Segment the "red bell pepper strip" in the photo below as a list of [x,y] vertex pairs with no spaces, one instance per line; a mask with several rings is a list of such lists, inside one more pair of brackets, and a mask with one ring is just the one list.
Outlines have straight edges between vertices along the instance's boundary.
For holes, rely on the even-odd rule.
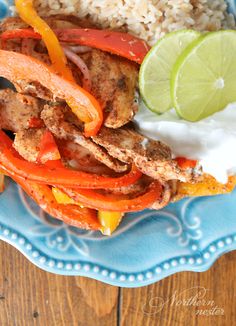
[[[114,54],[124,57],[130,60],[141,64],[144,58],[150,49],[146,42],[132,35],[127,33],[117,32],[109,30],[85,29],[79,28],[74,29],[58,29],[54,30],[55,33],[60,41],[62,42],[85,45],[105,51]],[[41,36],[37,33],[30,29],[18,29],[14,30],[9,30],[2,33],[1,38],[4,42],[8,39],[19,38],[28,38],[41,39]]]
[[67,224],[77,227],[85,229],[89,229],[98,230],[102,228],[98,220],[96,211],[88,208],[82,208],[77,205],[68,205],[58,204],[53,195],[50,187],[46,185],[38,184],[34,182],[24,180],[16,175],[8,173],[9,176],[22,187],[22,188],[42,209],[52,216],[56,218],[61,220]]
[[[24,191],[45,211],[49,214],[56,218],[61,220],[66,223],[70,225],[86,229],[98,230],[102,228],[98,220],[96,211],[86,208],[82,208],[76,205],[64,205],[58,204],[53,195],[50,187],[46,185],[39,184],[24,179],[9,171],[6,173],[4,167],[0,167],[0,173],[5,173],[21,186]],[[0,129],[0,135],[1,147],[0,151],[4,148],[11,149],[12,152],[19,155],[12,146],[12,140]]]
[[184,157],[178,157],[174,160],[176,160],[180,168],[185,169],[191,168],[195,168],[197,164],[197,161],[195,160],[191,160]]
[[37,159],[37,161],[44,164],[48,161],[54,161],[59,160],[62,158],[61,157],[58,147],[52,134],[49,130],[46,130],[45,133],[44,133],[40,143],[40,150]]
[[44,184],[48,184],[58,186],[62,186],[74,188],[91,188],[95,189],[108,188],[118,188],[132,184],[138,180],[143,175],[134,165],[130,172],[120,177],[115,178],[102,176],[79,171],[72,170],[61,167],[56,168],[55,166],[51,167],[26,161],[13,154],[8,144],[10,140],[3,140],[7,137],[3,131],[0,131],[0,168],[8,173],[17,175],[25,180],[29,180]]
[[0,131],[0,138],[1,148],[6,148],[11,150],[15,153],[14,154],[18,153],[16,151],[12,146],[13,142],[10,137],[8,137],[6,133],[1,130]]
[[100,210],[115,212],[133,212],[142,210],[149,207],[156,201],[160,199],[163,191],[163,188],[160,182],[154,180],[149,186],[147,191],[143,194],[137,197],[131,199],[129,198],[124,199],[124,196],[115,195],[111,196],[105,195],[92,190],[86,189],[70,189],[63,187],[59,187],[64,193],[74,200],[88,207]]
[[40,128],[44,126],[44,123],[42,119],[35,117],[31,117],[28,121],[28,127],[31,128]]
[[26,80],[30,82],[35,81],[39,82],[43,86],[51,91],[55,96],[65,100],[71,107],[76,108],[76,113],[74,109],[73,111],[81,120],[85,122],[84,132],[85,136],[89,136],[96,135],[102,125],[103,117],[102,109],[97,101],[92,95],[82,88],[74,83],[72,83],[57,75],[52,68],[41,62],[31,57],[18,53],[10,51],[0,50],[0,75],[13,82],[19,80]]
[[[71,71],[67,65],[67,61],[66,57],[57,37],[53,31],[47,23],[43,19],[39,17],[33,6],[33,0],[16,0],[15,2],[18,13],[22,20],[34,28],[41,36],[47,48],[49,56],[51,60],[52,64],[51,68],[54,69],[57,74],[69,81],[76,84],[73,76]],[[78,104],[73,98],[69,97],[65,98],[66,102],[71,107],[72,111],[78,118],[87,123],[91,121],[97,120],[95,116],[94,118],[89,111],[86,115],[83,111],[78,110]],[[97,133],[98,130],[90,131],[92,130],[86,130],[86,124],[85,127],[85,136],[91,136],[93,132]],[[95,105],[97,111],[101,109],[96,101],[97,109]],[[92,98],[92,95],[89,96]]]

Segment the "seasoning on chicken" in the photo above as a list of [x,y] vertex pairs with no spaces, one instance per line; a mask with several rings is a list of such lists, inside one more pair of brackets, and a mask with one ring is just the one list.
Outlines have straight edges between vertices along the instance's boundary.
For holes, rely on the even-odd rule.
[[[87,66],[92,84],[91,93],[98,101],[103,108],[104,114],[104,125],[111,128],[118,128],[130,122],[137,111],[137,91],[136,91],[138,79],[138,65],[120,57],[95,49],[92,50],[81,54],[79,56]],[[51,92],[36,81],[30,82],[18,79],[13,82],[18,92],[25,94],[29,94],[46,100],[55,101],[61,100],[55,97]],[[29,46],[31,53],[28,54],[46,63],[50,61],[45,47],[43,52],[41,41],[33,40],[35,45],[35,49]],[[2,31],[14,28],[24,28],[25,26],[18,18],[11,18],[6,20],[2,26]],[[82,85],[82,75],[78,69],[73,63],[69,62],[71,68],[74,76],[78,84]],[[8,50],[12,50],[23,53],[25,47],[21,44],[17,46],[15,41],[8,41],[9,45]],[[48,18],[47,21],[51,27],[58,28],[64,24],[66,29],[64,16],[54,22]],[[26,39],[22,41],[18,40],[24,44],[32,44],[32,40]],[[37,53],[37,43],[41,51]],[[67,22],[71,25],[73,23]]]
[[95,96],[102,106],[104,111],[105,116],[104,125],[111,128],[118,128],[128,123],[133,117],[137,110],[137,104],[135,100],[136,88],[138,76],[138,70],[136,65],[128,61],[101,51],[93,49],[92,51],[81,55],[82,58],[88,66],[92,83],[91,93]]
[[[62,139],[66,139],[71,140],[75,143],[80,145],[88,149],[95,157],[99,161],[100,161],[116,172],[123,172],[127,170],[127,165],[121,162],[108,154],[106,150],[95,143],[90,139],[84,137],[81,131],[78,127],[79,120],[75,118],[75,124],[70,123],[66,118],[66,112],[68,115],[68,109],[64,107],[59,106],[55,106],[45,105],[43,110],[41,116],[46,126],[57,138]],[[75,126],[77,122],[77,127]]]
[[8,89],[3,89],[5,90],[0,90],[0,129],[7,129],[16,132],[20,130],[29,128],[29,122],[31,118],[39,118],[42,107],[41,102],[37,99],[33,97],[17,93],[12,90]]
[[[109,207],[112,212],[119,211],[121,217],[123,212],[133,211],[147,208],[160,209],[167,205],[176,191],[174,187],[178,181],[191,182],[195,179],[195,168],[181,168],[177,161],[172,158],[170,147],[160,142],[146,138],[135,131],[131,121],[137,110],[138,105],[137,100],[138,65],[119,56],[95,48],[83,46],[79,43],[57,43],[68,59],[68,69],[72,72],[75,84],[68,82],[63,74],[58,73],[52,63],[50,52],[43,41],[37,38],[29,39],[22,34],[19,38],[6,39],[0,46],[8,52],[2,50],[2,58],[6,58],[9,67],[13,67],[8,60],[8,54],[15,58],[14,70],[2,70],[4,76],[10,79],[19,93],[8,90],[0,91],[0,129],[9,129],[15,133],[12,152],[6,148],[13,144],[2,131],[2,154],[6,158],[5,162],[12,161],[23,170],[26,163],[23,159],[27,161],[29,181],[37,190],[48,198],[52,197],[51,185],[63,186],[61,195],[64,200],[59,204],[70,211],[71,199],[75,200],[97,210]],[[75,115],[70,108],[70,102],[78,98],[78,91],[75,97],[72,91],[73,87],[81,89],[86,99],[90,96],[99,105],[101,116],[99,128],[95,132],[84,135],[86,126],[98,111],[92,111],[84,117],[83,106],[86,100],[75,107],[82,110],[82,115]],[[54,159],[50,158],[46,164],[39,159],[41,151],[42,140],[45,134],[49,134],[53,140],[54,147],[59,152],[59,158]],[[46,20],[53,29],[76,28],[79,22],[63,17],[52,17]],[[19,18],[11,18],[3,23],[1,27],[2,31],[7,30],[29,28]],[[56,175],[46,186],[39,177],[39,185],[34,181],[39,169]],[[88,177],[92,180],[94,189],[83,189],[83,183]],[[21,74],[21,67],[18,62],[31,65],[27,74]],[[51,147],[49,141],[45,146],[45,151],[50,153]],[[14,159],[14,149],[23,157]],[[97,212],[90,210],[90,215],[97,217]],[[107,178],[106,186],[102,183],[101,178]],[[121,178],[118,188],[113,185]],[[53,81],[60,78],[60,82],[54,84]],[[32,120],[36,121],[35,125],[30,124]],[[67,187],[63,187],[67,174],[66,181]],[[75,183],[74,174],[78,177]],[[77,198],[83,198],[85,203]],[[52,65],[50,70],[47,65]],[[24,54],[20,56],[17,52]]]
[[40,147],[39,148],[40,142],[45,131],[45,128],[38,128],[36,129],[27,129],[18,131],[16,134],[13,145],[14,147],[25,160],[32,162],[36,162],[39,153]]
[[104,126],[96,137],[92,137],[95,142],[106,149],[110,155],[118,159],[123,162],[128,163],[134,162],[135,165],[145,174],[155,179],[158,179],[166,181],[175,179],[180,180],[185,182],[193,179],[193,169],[184,170],[179,167],[176,161],[172,159],[170,148],[161,142],[146,138],[138,133],[130,127],[125,127],[114,130],[105,127]]

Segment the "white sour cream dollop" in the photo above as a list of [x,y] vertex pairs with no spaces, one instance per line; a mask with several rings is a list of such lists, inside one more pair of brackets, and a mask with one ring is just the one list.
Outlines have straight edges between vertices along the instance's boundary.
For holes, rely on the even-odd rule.
[[236,174],[236,102],[229,105],[223,110],[207,118],[197,122],[189,122],[182,119],[177,115],[174,109],[161,115],[157,115],[149,110],[141,103],[139,110],[134,119],[139,129],[142,134],[151,138],[162,141],[168,145],[171,149],[174,157],[186,157],[190,159],[198,160],[203,169],[203,172],[207,173],[215,177],[220,183],[226,183],[229,175]]

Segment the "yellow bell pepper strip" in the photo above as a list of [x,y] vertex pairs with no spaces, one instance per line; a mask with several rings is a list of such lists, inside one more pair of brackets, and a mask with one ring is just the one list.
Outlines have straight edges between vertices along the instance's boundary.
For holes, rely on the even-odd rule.
[[102,211],[98,211],[98,218],[101,225],[102,226],[101,231],[103,234],[109,236],[116,230],[120,223],[124,214],[125,213],[119,212],[114,212]]
[[[76,28],[77,29],[58,29],[54,30],[60,42],[76,44],[83,45],[95,48],[126,58],[139,64],[141,64],[144,58],[147,54],[151,47],[144,41],[130,34],[126,33],[112,31],[108,30],[104,30]],[[17,29],[13,30],[7,30],[2,33],[0,37],[4,45],[7,40],[17,38],[24,38],[41,39],[41,36],[37,33],[30,29]]]
[[55,70],[62,76],[70,81],[74,81],[73,75],[67,65],[67,60],[65,56],[64,52],[59,42],[57,37],[53,31],[45,21],[39,17],[33,6],[33,0],[15,0],[16,10],[17,8],[18,13],[22,20],[32,27],[33,27],[36,32],[40,34],[46,46],[53,66]]
[[[98,211],[98,219],[102,227],[101,228],[101,232],[105,235],[111,235],[116,229],[120,223],[124,214],[121,212]],[[53,187],[52,192],[58,204],[62,204],[66,205],[70,204],[77,205],[81,207],[83,207],[82,205],[71,198],[63,192],[57,188]]]
[[82,88],[74,83],[71,82],[56,74],[54,70],[50,67],[36,59],[22,54],[10,51],[0,50],[0,76],[4,77],[13,83],[19,80],[24,80],[29,82],[36,81],[52,92],[54,96],[65,100],[72,108],[72,110],[80,120],[85,122],[84,129],[84,136],[89,137],[97,134],[103,122],[103,113],[100,105],[96,99],[92,95]]
[[63,204],[65,205],[70,204],[82,206],[80,205],[74,200],[67,195],[63,192],[57,188],[56,187],[52,187],[52,193],[54,196],[56,200],[59,204]]

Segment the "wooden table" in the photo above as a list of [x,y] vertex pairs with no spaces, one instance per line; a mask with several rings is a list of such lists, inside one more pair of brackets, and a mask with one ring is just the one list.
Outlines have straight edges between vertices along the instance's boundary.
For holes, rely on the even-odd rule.
[[235,325],[236,319],[236,252],[230,253],[220,258],[210,270],[204,273],[195,273],[189,272],[176,274],[153,285],[136,289],[128,289],[109,286],[96,281],[80,277],[65,277],[47,273],[37,268],[15,249],[0,241],[0,326],[38,325],[49,326],[54,325],[58,326],[62,325],[71,326],[75,325],[88,326],[112,325],[143,326],[157,325],[166,326],[185,325],[189,326],[194,325],[200,326],[215,325]]

